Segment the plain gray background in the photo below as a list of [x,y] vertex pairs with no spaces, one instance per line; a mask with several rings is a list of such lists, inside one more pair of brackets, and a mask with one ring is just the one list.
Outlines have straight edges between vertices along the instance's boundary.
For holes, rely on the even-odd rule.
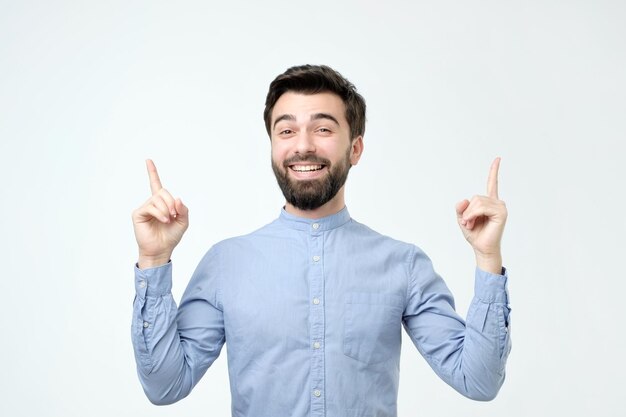
[[456,296],[458,310],[464,316],[473,292],[473,255],[455,223],[454,203],[485,190],[489,165],[494,156],[502,156],[500,194],[510,210],[503,246],[505,264],[510,270],[513,345],[506,383],[493,403],[476,403],[462,397],[438,379],[405,336],[398,407],[400,416],[475,416],[624,415],[624,260],[626,248],[624,141],[626,137],[626,3],[622,1],[317,1],[114,1],[0,1],[0,159],[2,276],[0,280],[0,415],[5,416],[225,416],[231,413],[225,351],[187,399],[168,407],[155,407],[145,399],[137,378],[130,340],[130,324],[136,251],[130,215],[150,195],[144,159],[154,158],[165,187],[190,206],[191,226],[174,254],[174,296],[178,301],[197,262],[214,242],[258,228],[277,216],[283,200],[271,172],[269,143],[261,118],[268,82],[289,66],[306,63],[329,64],[353,81],[366,99],[369,110],[363,157],[348,179],[347,203],[354,218],[385,234],[417,244],[428,253]]

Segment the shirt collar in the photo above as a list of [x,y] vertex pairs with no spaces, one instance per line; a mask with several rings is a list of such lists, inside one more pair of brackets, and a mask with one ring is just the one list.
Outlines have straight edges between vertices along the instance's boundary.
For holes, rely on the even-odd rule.
[[317,219],[312,219],[300,217],[287,213],[284,207],[283,207],[280,214],[279,221],[288,227],[299,230],[318,232],[330,230],[341,226],[347,223],[351,218],[346,206],[340,211],[332,215]]

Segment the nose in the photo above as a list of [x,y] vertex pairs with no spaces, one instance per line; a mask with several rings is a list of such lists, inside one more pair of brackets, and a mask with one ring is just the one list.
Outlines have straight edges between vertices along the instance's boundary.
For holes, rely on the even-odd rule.
[[295,149],[296,153],[303,154],[314,153],[316,150],[315,146],[314,139],[311,134],[305,131],[302,131],[298,134],[297,139],[296,147]]

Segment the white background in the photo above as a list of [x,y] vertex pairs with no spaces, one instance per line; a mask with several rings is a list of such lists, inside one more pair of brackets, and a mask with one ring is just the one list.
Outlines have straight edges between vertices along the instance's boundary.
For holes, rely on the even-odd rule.
[[137,378],[129,335],[136,247],[129,214],[150,196],[144,160],[154,158],[165,186],[191,208],[191,226],[174,255],[174,294],[177,301],[202,254],[216,241],[256,229],[277,216],[283,200],[270,168],[270,150],[261,115],[269,81],[290,66],[305,63],[330,64],[357,85],[369,104],[364,156],[348,180],[347,203],[354,218],[385,234],[417,244],[428,253],[456,296],[458,310],[464,315],[473,293],[473,255],[455,223],[454,203],[485,190],[489,165],[494,156],[502,156],[500,192],[510,211],[502,249],[510,275],[513,345],[505,384],[494,402],[478,403],[463,398],[438,379],[405,336],[401,367],[399,416],[479,416],[624,415],[624,279],[625,235],[626,45],[626,4],[622,1],[314,1],[92,1],[0,1],[0,222],[2,263],[0,281],[0,415],[5,416],[228,416],[230,408],[225,351],[188,398],[172,406],[155,407],[144,396]]

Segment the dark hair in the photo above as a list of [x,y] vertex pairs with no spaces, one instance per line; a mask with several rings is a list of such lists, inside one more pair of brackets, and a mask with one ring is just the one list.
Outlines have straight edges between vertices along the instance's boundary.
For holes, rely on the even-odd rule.
[[313,94],[328,92],[338,95],[342,100],[346,109],[345,117],[350,128],[351,140],[364,134],[366,106],[364,98],[356,91],[356,87],[339,73],[326,65],[303,65],[291,67],[276,77],[270,85],[265,104],[264,117],[267,133],[271,138],[271,117],[273,109],[280,96],[289,91],[307,94]]

